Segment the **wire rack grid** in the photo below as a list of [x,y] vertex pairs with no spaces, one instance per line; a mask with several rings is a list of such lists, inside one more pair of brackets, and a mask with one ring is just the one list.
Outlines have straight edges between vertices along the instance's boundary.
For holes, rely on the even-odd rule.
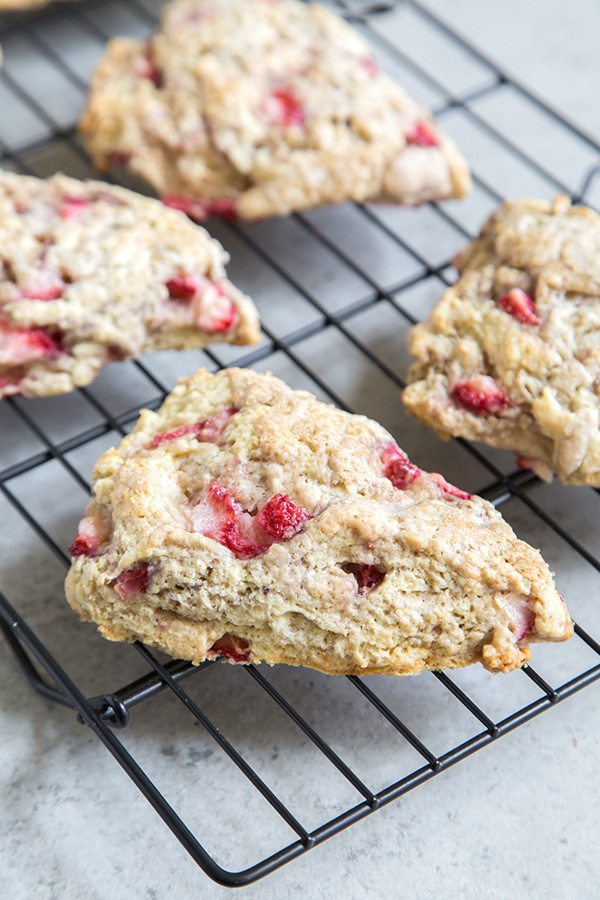
[[[508,455],[456,441],[447,446],[404,415],[398,397],[407,363],[404,347],[407,327],[424,316],[451,278],[449,259],[505,195],[565,193],[592,206],[598,195],[598,144],[478,51],[422,3],[332,3],[371,39],[380,64],[434,111],[467,154],[474,168],[474,192],[468,201],[410,210],[348,205],[258,224],[209,223],[231,253],[230,276],[257,299],[263,325],[262,343],[250,352],[232,348],[150,356],[138,362],[112,365],[91,387],[52,401],[6,400],[0,411],[0,502],[4,521],[27,536],[28,553],[15,563],[11,529],[11,568],[3,568],[0,626],[31,686],[47,698],[75,710],[114,757],[201,868],[222,885],[239,886],[253,882],[600,678],[600,619],[594,603],[600,566],[600,545],[587,525],[596,517],[597,492],[541,485],[533,475],[514,470]],[[60,586],[68,558],[65,552],[88,491],[90,466],[100,451],[125,435],[143,405],[156,409],[177,378],[201,365],[214,369],[230,364],[267,368],[343,408],[379,417],[419,463],[477,491],[502,510],[524,538],[541,546],[561,577],[579,588],[569,601],[578,623],[570,645],[536,650],[536,665],[499,679],[478,671],[424,674],[414,681],[370,678],[327,679],[310,672],[165,661],[142,645],[115,648],[89,635],[65,607]],[[0,151],[2,166],[43,176],[59,168],[78,177],[93,174],[72,126],[84,101],[89,74],[113,34],[146,35],[155,27],[159,1],[141,0],[124,4],[91,0],[0,23],[6,65],[0,77]],[[195,829],[173,765],[167,791],[153,779],[153,729],[158,718],[189,736],[181,715],[200,726],[194,733],[194,806],[205,813]],[[239,803],[258,804],[251,835],[244,832],[234,811]],[[286,745],[294,776],[261,739],[264,731]],[[373,751],[360,757],[353,738],[362,727]],[[332,791],[311,790],[317,768]],[[222,818],[218,821],[212,800],[218,783]]]

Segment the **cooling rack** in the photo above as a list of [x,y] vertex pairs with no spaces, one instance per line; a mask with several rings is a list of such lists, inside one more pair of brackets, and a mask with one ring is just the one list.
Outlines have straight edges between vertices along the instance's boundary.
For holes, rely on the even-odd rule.
[[[17,663],[33,688],[49,700],[74,710],[114,757],[199,866],[221,885],[238,886],[254,882],[600,678],[600,617],[596,609],[600,545],[594,535],[596,491],[541,485],[532,474],[515,470],[507,455],[456,441],[446,446],[404,415],[398,396],[407,362],[404,349],[406,328],[425,315],[451,277],[450,258],[504,196],[565,194],[591,205],[598,196],[598,145],[593,138],[511,77],[420,2],[348,2],[331,3],[369,37],[382,67],[396,75],[412,94],[431,106],[469,158],[474,170],[474,192],[467,201],[411,210],[348,205],[259,224],[209,223],[231,254],[230,276],[257,299],[263,323],[262,342],[251,352],[230,348],[162,355],[113,366],[89,388],[56,400],[6,400],[0,411],[0,499],[33,542],[33,557],[22,560],[19,570],[50,582],[53,596],[44,616],[10,576],[0,600],[0,625]],[[194,371],[201,363],[213,369],[230,364],[268,368],[341,407],[379,417],[418,462],[474,489],[502,509],[522,537],[540,545],[561,576],[579,588],[568,601],[578,623],[569,645],[536,649],[536,665],[497,679],[482,670],[426,673],[417,679],[323,678],[311,672],[166,661],[143,645],[107,645],[75,622],[49,569],[69,565],[65,551],[89,486],[89,466],[99,451],[125,434],[143,406],[157,407],[178,376]],[[90,0],[0,22],[6,64],[0,78],[0,152],[2,166],[45,176],[58,168],[79,177],[92,174],[73,127],[85,95],[90,72],[112,34],[146,35],[154,29],[159,2],[139,0],[125,4]],[[210,774],[206,785],[177,769],[177,731],[173,735],[171,775],[185,777],[186,792],[203,815],[197,828],[179,790],[169,783],[173,801],[158,784],[143,739],[126,743],[136,726],[174,715],[174,708],[195,722],[196,757]],[[315,803],[304,817],[274,752],[267,766],[251,752],[265,730],[286,737],[286,754],[306,798],[319,765],[335,775],[337,793],[325,796],[314,780]],[[229,802],[232,772],[262,805],[263,816],[251,817],[251,836]],[[353,752],[353,736],[368,719],[372,738],[371,767]],[[211,833],[217,826],[216,805],[227,813],[219,826],[224,849],[212,849]],[[243,845],[256,855],[236,867],[234,849]],[[67,640],[44,639],[49,617]],[[54,503],[41,499],[40,484],[54,484]],[[58,494],[69,521],[50,514]],[[383,762],[383,746],[397,747],[392,755]],[[284,838],[271,823],[282,823]]]

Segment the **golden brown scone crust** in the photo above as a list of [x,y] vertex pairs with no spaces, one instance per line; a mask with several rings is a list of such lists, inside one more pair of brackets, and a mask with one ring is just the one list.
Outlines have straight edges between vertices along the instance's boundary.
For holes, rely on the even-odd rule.
[[[79,546],[67,579],[67,599],[83,619],[96,622],[104,636],[116,640],[139,640],[197,664],[216,652],[212,646],[223,638],[246,650],[232,660],[305,665],[330,674],[413,674],[422,670],[464,666],[479,661],[492,671],[509,671],[529,659],[528,641],[558,641],[570,637],[572,628],[567,609],[539,552],[520,540],[490,504],[450,486],[439,476],[413,468],[380,424],[331,407],[267,374],[231,369],[213,375],[203,371],[179,383],[157,414],[144,410],[133,433],[100,457],[94,472],[94,495],[79,531]],[[289,534],[265,541],[264,510],[283,495],[309,517]],[[238,550],[243,545],[228,519],[215,530],[215,518],[223,509],[208,502],[217,485],[224,487],[250,540],[264,546],[245,555]],[[210,416],[222,425],[213,440],[200,440],[190,432]],[[394,483],[385,458],[398,460]],[[132,578],[139,587],[124,593]]]
[[[548,481],[554,472],[564,483],[600,485],[600,217],[590,209],[570,206],[566,197],[557,197],[552,204],[539,200],[507,201],[486,221],[480,236],[460,253],[455,263],[462,277],[446,291],[427,321],[411,330],[410,351],[416,357],[403,398],[408,410],[444,436],[459,435],[518,453],[521,465],[531,468]],[[494,411],[471,409],[456,401],[456,386],[474,378],[491,388],[491,378],[509,400]],[[510,307],[510,297],[518,306]]]
[[151,183],[159,194],[187,200],[189,212],[199,218],[211,211],[211,201],[228,204],[229,211],[242,218],[254,219],[346,200],[377,200],[411,204],[465,195],[471,187],[467,165],[452,142],[402,89],[375,67],[367,42],[342,19],[320,6],[289,0],[178,0],[165,7],[158,33],[146,44],[123,38],[111,41],[93,79],[88,107],[81,121],[81,133],[97,166],[102,170],[118,162]]
[[133,192],[96,181],[80,181],[59,174],[46,180],[0,171],[0,395],[46,396],[66,392],[91,382],[108,361],[136,357],[150,350],[201,348],[216,342],[244,344],[257,342],[259,335],[258,315],[251,301],[226,279],[224,266],[229,258],[218,242],[181,213]]

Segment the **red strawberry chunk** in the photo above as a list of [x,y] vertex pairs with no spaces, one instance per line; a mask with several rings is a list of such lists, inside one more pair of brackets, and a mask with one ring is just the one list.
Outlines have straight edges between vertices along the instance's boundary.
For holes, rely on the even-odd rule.
[[304,524],[312,516],[284,495],[274,495],[262,508],[255,517],[244,511],[227,487],[217,482],[213,482],[204,497],[193,511],[194,530],[220,543],[229,549],[239,558],[251,558],[266,552],[274,542],[291,540],[302,528]]
[[95,556],[99,555],[103,552],[107,541],[110,535],[110,529],[107,521],[100,516],[86,516],[79,522],[77,536],[68,551],[71,556]]
[[55,273],[49,270],[41,269],[36,272],[36,276],[22,286],[22,297],[25,299],[33,299],[43,301],[51,301],[62,297],[65,285],[62,279]]
[[41,329],[35,328],[16,328],[6,322],[0,322],[0,365],[19,365],[38,359],[55,357],[60,351],[58,344],[51,336]]
[[293,92],[290,88],[281,87],[276,89],[267,97],[266,104],[266,109],[267,115],[271,124],[282,127],[290,127],[295,125],[302,126],[305,122],[305,112],[301,101]]
[[126,356],[126,352],[123,348],[111,345],[106,347],[106,358],[107,362],[117,362],[122,361],[127,358]]
[[175,276],[166,282],[166,286],[169,293],[169,297],[174,300],[185,301],[192,299],[201,288],[201,284],[200,280],[191,276],[180,275],[182,276]]
[[177,275],[167,281],[166,285],[170,299],[183,302],[194,301],[193,307],[195,321],[198,327],[210,333],[218,333],[227,331],[237,322],[237,314],[234,304],[229,300],[220,284],[202,276]]
[[152,46],[149,42],[145,47],[143,56],[138,60],[137,67],[137,71],[140,76],[149,80],[153,83],[156,88],[162,88],[164,84],[164,77],[162,69],[156,63]]
[[203,205],[205,212],[205,218],[212,215],[234,221],[237,217],[234,198],[223,197],[225,198],[214,198],[203,201]]
[[202,221],[206,218],[206,213],[202,201],[196,200],[179,195],[162,195],[161,202],[166,206],[184,212],[192,218]]
[[527,457],[520,455],[516,455],[515,462],[518,468],[530,471],[542,478],[546,475],[546,469],[547,471],[547,480],[552,480],[552,471],[550,466],[539,458],[531,457]]
[[127,165],[131,158],[131,154],[121,151],[114,150],[112,151],[108,151],[105,155],[106,160],[110,165],[117,166],[123,166]]
[[20,394],[21,380],[13,377],[0,375],[0,397],[12,396]]
[[530,608],[527,597],[523,595],[509,595],[505,597],[505,603],[509,618],[510,627],[514,635],[516,642],[522,641],[535,631],[535,612]]
[[447,482],[441,474],[437,473],[432,473],[432,477],[440,489],[448,496],[464,500],[469,500],[473,498],[473,495]]
[[122,572],[113,584],[114,589],[121,599],[126,599],[139,594],[145,591],[156,568],[155,566],[144,562],[136,565]]
[[165,195],[160,198],[165,206],[182,211],[195,221],[202,222],[212,215],[233,221],[237,218],[235,200],[231,198],[196,199],[179,195]]
[[368,55],[360,58],[359,62],[362,68],[372,77],[376,75],[379,70],[378,66],[376,62],[373,57]]
[[84,198],[72,197],[65,197],[59,209],[59,215],[61,218],[69,220],[74,219],[81,219],[83,215],[90,205],[90,200]]
[[187,424],[166,432],[155,435],[150,445],[151,449],[155,449],[163,443],[170,442],[188,436],[197,438],[204,423],[198,422]]
[[524,608],[522,616],[514,623],[515,627],[515,638],[517,642],[523,640],[534,632],[535,615],[533,611],[527,607],[528,608]]
[[392,443],[386,446],[381,453],[381,460],[384,466],[384,476],[389,479],[396,488],[403,490],[409,487],[414,481],[420,477],[422,470],[411,462],[406,454],[403,453],[397,445]]
[[541,320],[536,311],[535,305],[533,300],[526,292],[519,288],[514,288],[501,297],[498,302],[501,308],[523,324],[537,325],[541,324]]
[[219,657],[225,658],[229,663],[236,664],[246,663],[250,661],[250,645],[246,640],[230,633],[226,633],[211,646],[206,655],[206,659],[213,659]]
[[433,147],[439,145],[439,138],[432,126],[426,123],[420,121],[413,124],[406,134],[406,140],[407,144],[422,147]]
[[293,502],[287,495],[277,494],[270,498],[258,513],[257,520],[259,525],[267,535],[277,541],[288,541],[302,529],[305,522],[312,518],[308,512]]
[[237,320],[237,314],[235,306],[225,294],[221,286],[217,283],[208,281],[206,286],[201,292],[195,296],[193,300],[195,321],[199,328],[209,333],[220,333],[230,330],[235,324]]
[[201,442],[216,442],[231,417],[239,410],[235,407],[229,407],[216,414],[196,423],[192,423],[180,426],[176,429],[155,435],[150,445],[151,449],[155,449],[163,443],[173,441],[183,437],[190,436]]
[[201,424],[201,428],[198,435],[199,442],[216,442],[220,437],[224,429],[232,416],[239,412],[239,407],[226,407],[219,412],[212,416],[207,417]]
[[227,547],[237,558],[252,558],[268,550],[269,542],[263,534],[262,538],[257,532],[254,521],[250,515],[245,513],[226,486],[214,481],[210,486],[205,496],[196,507],[193,513],[194,526],[195,530]]
[[382,572],[377,566],[370,564],[364,564],[346,563],[341,568],[346,572],[353,575],[357,583],[359,595],[365,594],[376,588],[382,583],[385,577],[385,572]]
[[486,375],[476,375],[466,381],[457,383],[451,391],[452,399],[469,411],[479,414],[483,413],[500,414],[506,409],[512,406],[511,400],[492,378]]
[[87,538],[78,534],[72,544],[68,549],[68,553],[72,556],[93,556],[97,555],[97,546],[88,542]]
[[63,293],[64,286],[51,288],[33,287],[27,289],[23,294],[23,299],[33,299],[43,301],[49,301],[61,298]]

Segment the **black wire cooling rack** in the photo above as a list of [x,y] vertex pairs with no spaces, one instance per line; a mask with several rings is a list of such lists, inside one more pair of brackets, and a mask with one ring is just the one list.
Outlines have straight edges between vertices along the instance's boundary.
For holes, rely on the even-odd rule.
[[[436,459],[441,470],[475,487],[557,562],[559,582],[565,566],[590,601],[600,567],[597,548],[577,519],[595,520],[596,491],[542,486],[530,473],[514,472],[506,456],[458,441],[444,447],[430,433],[405,419],[397,395],[402,385],[404,331],[426,312],[449,278],[449,259],[504,195],[568,193],[575,201],[592,203],[597,184],[599,146],[593,138],[495,65],[423,4],[409,0],[403,3],[334,2],[370,39],[381,62],[419,98],[430,104],[470,158],[474,171],[474,191],[470,200],[411,211],[351,206],[294,216],[284,222],[249,225],[210,223],[232,253],[231,276],[256,296],[263,320],[263,342],[250,353],[229,348],[180,355],[190,373],[201,362],[214,369],[231,364],[273,368],[346,409],[376,414],[421,463]],[[302,670],[278,687],[278,670],[165,662],[140,644],[141,674],[121,688],[87,697],[84,675],[70,677],[68,649],[60,662],[7,597],[0,593],[0,624],[17,662],[33,688],[47,698],[74,710],[108,749],[200,867],[222,885],[237,886],[253,882],[600,678],[599,618],[593,606],[568,596],[576,618],[580,608],[587,628],[577,625],[569,650],[538,648],[543,671],[527,666],[510,676],[494,678],[483,672],[424,674],[414,681],[370,678],[323,679],[313,706],[302,701],[316,690],[315,674]],[[0,77],[0,146],[2,166],[45,175],[59,167],[77,176],[92,173],[72,127],[85,95],[90,71],[113,33],[147,34],[154,28],[159,1],[139,0],[125,4],[91,1],[57,7],[32,17],[5,18],[0,25],[6,67]],[[114,393],[94,386],[77,392],[79,413],[63,431],[72,401],[5,400],[1,434],[9,446],[6,462],[0,457],[0,491],[5,501],[63,567],[68,565],[64,536],[58,537],[23,482],[53,464],[73,487],[90,490],[77,454],[119,439],[134,422],[142,405],[157,407],[181,370],[167,370],[157,356],[127,365],[128,378],[118,374],[117,393],[134,380],[144,384],[145,397],[124,409],[114,404]],[[228,854],[207,851],[215,809],[214,792],[185,782],[203,816],[198,837],[150,777],[151,764],[140,746],[133,752],[122,737],[135,729],[140,703],[153,714],[158,694],[180,704],[226,757],[286,826],[287,838],[235,872]],[[319,792],[300,742],[336,771],[346,788],[338,804],[315,806],[335,812],[314,827],[301,820],[281,779],[269,767],[250,763],[252,743],[274,714],[292,731],[286,748],[306,793]],[[412,754],[392,753],[391,777],[370,778],[352,761],[352,737],[341,726],[350,720],[356,730],[367,713],[388,724],[384,742],[400,741]],[[257,721],[247,740],[226,737],[235,708],[226,702],[218,723],[207,699],[216,682],[203,691],[211,672],[228,683],[229,698],[252,687]],[[469,724],[462,740],[436,740],[460,708]],[[113,656],[134,651],[98,641],[88,646]],[[225,844],[243,825],[232,817],[224,823]],[[377,766],[385,748],[379,738],[370,750]],[[224,799],[230,787],[219,768],[218,795]],[[425,715],[415,724],[408,694]],[[431,692],[441,692],[455,706],[447,710]],[[113,670],[104,665],[100,680],[110,685]],[[60,428],[44,412],[58,409]],[[251,828],[260,837],[261,820],[253,817]],[[63,608],[63,598],[56,595],[54,609]],[[342,703],[339,684],[349,686]],[[243,257],[246,275],[235,270]],[[10,438],[23,433],[15,450]]]

